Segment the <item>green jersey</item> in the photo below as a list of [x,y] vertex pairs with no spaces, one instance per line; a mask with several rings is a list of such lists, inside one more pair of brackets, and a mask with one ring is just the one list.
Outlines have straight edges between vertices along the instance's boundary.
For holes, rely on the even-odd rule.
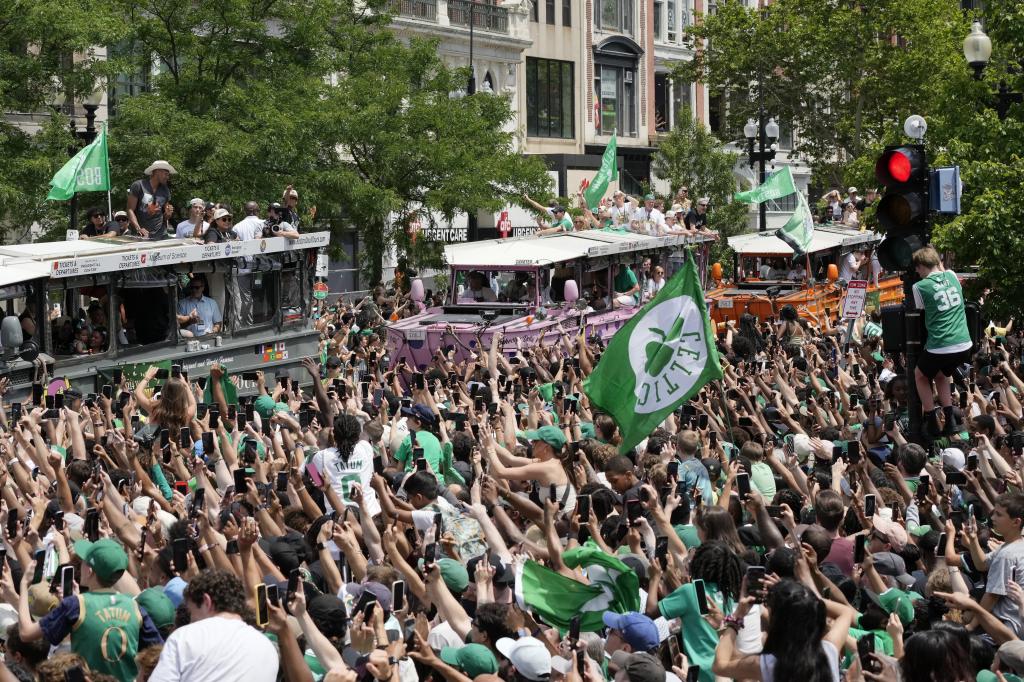
[[573,222],[567,215],[563,215],[563,219],[553,222],[552,227],[559,228],[564,232],[574,232],[574,226]]
[[924,310],[928,338],[925,347],[927,351],[937,354],[959,353],[970,349],[972,345],[967,324],[962,291],[959,281],[951,270],[932,273],[912,286],[917,308]]
[[134,680],[137,675],[137,668],[135,662],[143,619],[135,600],[130,596],[116,592],[97,591],[79,594],[79,620],[72,626],[71,649],[85,660],[91,670],[108,674],[122,681]]

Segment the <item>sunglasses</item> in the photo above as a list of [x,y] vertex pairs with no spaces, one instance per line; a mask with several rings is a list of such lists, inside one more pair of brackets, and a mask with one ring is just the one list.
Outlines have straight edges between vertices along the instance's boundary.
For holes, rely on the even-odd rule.
[[122,222],[127,222],[129,218],[125,217],[119,217],[115,219],[117,220],[115,221]]

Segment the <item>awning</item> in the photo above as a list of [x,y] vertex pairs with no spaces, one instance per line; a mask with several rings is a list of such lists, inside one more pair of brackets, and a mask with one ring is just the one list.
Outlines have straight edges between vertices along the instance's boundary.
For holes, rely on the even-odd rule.
[[[809,253],[815,253],[838,248],[874,243],[880,241],[882,236],[873,232],[829,227],[815,226]],[[740,256],[793,256],[794,250],[771,232],[749,233],[728,238],[728,245]]]

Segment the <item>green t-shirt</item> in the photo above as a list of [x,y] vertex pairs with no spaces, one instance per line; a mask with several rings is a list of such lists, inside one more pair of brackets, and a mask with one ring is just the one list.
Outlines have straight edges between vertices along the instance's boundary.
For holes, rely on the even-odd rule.
[[[680,618],[682,622],[683,647],[690,664],[700,666],[700,682],[714,682],[715,678],[712,667],[719,639],[717,631],[701,616],[698,607],[695,589],[692,583],[686,583],[660,601],[658,606],[662,616],[667,619]],[[722,595],[715,583],[705,582],[706,597],[713,602],[725,613],[731,613],[734,605],[730,602],[726,604]]]
[[775,497],[776,491],[776,484],[772,467],[765,462],[751,462],[751,482],[766,500],[770,501]]
[[563,219],[553,222],[552,227],[560,228],[564,232],[570,232],[574,231],[574,226],[572,221],[567,215],[563,215]]
[[[998,682],[999,680],[998,676],[990,670],[982,670],[977,673],[976,680],[978,682]],[[1003,676],[1007,682],[1024,682],[1021,677],[1007,672],[1003,672]]]
[[[638,285],[637,277],[629,267],[622,267],[616,275],[614,279],[613,285],[615,292],[621,294],[629,291]],[[639,300],[638,292],[634,292],[632,295],[635,300]]]
[[673,528],[680,540],[686,545],[687,549],[693,549],[699,547],[701,543],[697,529],[693,524],[676,524]]
[[913,285],[915,300],[918,308],[923,308],[925,312],[925,321],[928,334],[926,350],[937,353],[953,353],[971,349],[971,342],[966,317],[962,291],[959,281],[951,271],[943,271],[933,273]]
[[[416,436],[416,446],[423,448],[423,455],[440,482],[445,483],[454,483],[462,485],[466,482],[452,466],[452,451],[450,443],[446,443],[443,448],[436,435],[426,431],[417,431]],[[416,465],[412,455],[413,447],[410,433],[402,442],[394,456],[395,460],[403,464],[406,471],[412,471]]]

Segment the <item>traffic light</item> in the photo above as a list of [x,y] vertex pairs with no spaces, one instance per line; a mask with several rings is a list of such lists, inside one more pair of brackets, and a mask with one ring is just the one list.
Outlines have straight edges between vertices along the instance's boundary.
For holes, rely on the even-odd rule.
[[892,271],[905,270],[910,267],[913,252],[927,244],[930,238],[928,190],[930,173],[924,146],[919,144],[888,146],[876,162],[875,173],[877,181],[887,189],[878,206],[875,216],[886,235],[878,248],[879,263],[886,269]]

